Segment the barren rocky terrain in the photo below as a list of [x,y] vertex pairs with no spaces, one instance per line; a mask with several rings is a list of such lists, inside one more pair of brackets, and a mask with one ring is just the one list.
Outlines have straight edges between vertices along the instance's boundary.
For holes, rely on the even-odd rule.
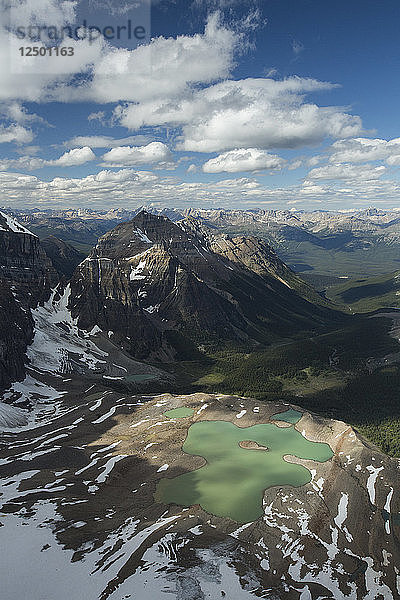
[[[0,537],[9,550],[4,557],[2,585],[8,600],[23,598],[33,586],[37,597],[80,598],[154,598],[165,592],[175,593],[177,598],[255,598],[395,598],[400,584],[398,570],[399,501],[397,491],[399,460],[389,459],[364,443],[347,424],[304,413],[294,426],[307,440],[329,443],[334,455],[326,462],[302,460],[288,454],[284,460],[304,465],[310,472],[310,483],[300,487],[285,485],[266,489],[262,499],[262,516],[253,522],[241,523],[207,513],[200,505],[187,507],[157,503],[154,497],[158,481],[203,468],[205,461],[201,456],[192,456],[181,451],[191,425],[203,421],[227,421],[244,430],[256,424],[274,422],[272,416],[289,408],[279,402],[262,404],[241,397],[198,394],[187,396],[124,396],[96,383],[82,395],[77,390],[77,379],[54,380],[53,384],[64,391],[62,397],[38,406],[35,419],[20,429],[5,429],[1,435],[1,457],[2,511]],[[193,408],[193,417],[167,418],[164,411],[183,406]],[[16,577],[16,558],[21,549],[27,562],[23,579]],[[44,395],[49,388],[41,389],[38,375],[37,392]],[[72,584],[66,588],[61,585],[67,575]]]

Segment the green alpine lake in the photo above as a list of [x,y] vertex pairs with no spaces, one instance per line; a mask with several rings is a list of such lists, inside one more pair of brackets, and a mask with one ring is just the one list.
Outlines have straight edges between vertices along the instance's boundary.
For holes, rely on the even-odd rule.
[[181,407],[181,408],[172,409],[167,411],[162,414],[168,418],[183,418],[191,416],[194,414],[194,409],[189,408],[185,407]]
[[[324,462],[334,456],[329,444],[309,441],[305,438],[293,427],[281,428],[273,424],[259,424],[245,428],[241,428],[228,421],[200,421],[191,425],[188,430],[188,436],[182,447],[183,451],[189,454],[202,456],[208,462],[202,467],[173,478],[164,478],[159,481],[155,496],[156,501],[168,504],[173,503],[186,507],[198,504],[206,511],[217,516],[228,517],[239,523],[246,523],[255,520],[263,514],[262,503],[264,489],[274,486],[290,486],[299,487],[311,481],[311,474],[308,468],[282,460],[285,455],[294,455],[299,458]],[[253,442],[253,448],[244,448],[238,445],[242,442]]]
[[289,409],[284,412],[272,415],[271,420],[278,421],[282,421],[294,424],[298,422],[302,416],[302,413],[293,409]]

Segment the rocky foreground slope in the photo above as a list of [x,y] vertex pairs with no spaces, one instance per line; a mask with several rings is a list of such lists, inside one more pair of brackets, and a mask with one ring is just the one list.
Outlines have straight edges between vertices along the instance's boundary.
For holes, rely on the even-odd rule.
[[[56,412],[42,408],[42,421],[0,434],[1,521],[0,540],[4,549],[1,567],[2,592],[8,600],[55,598],[62,600],[139,598],[145,600],[166,597],[188,600],[266,598],[296,600],[327,598],[338,600],[391,600],[399,597],[399,527],[398,462],[365,445],[348,425],[303,412],[295,426],[273,417],[291,408],[278,402],[262,403],[240,397],[197,394],[190,396],[129,396],[97,384],[82,392],[76,379],[48,379],[44,390],[39,375],[37,393],[49,393],[49,383],[64,391],[53,404]],[[309,473],[309,482],[299,487],[284,484],[266,489],[260,500],[260,517],[245,523],[209,513],[199,504],[186,507],[178,504],[164,504],[156,498],[160,481],[204,468],[204,458],[181,451],[191,426],[220,421],[231,423],[248,437],[251,426],[270,422],[272,428],[295,427],[301,437],[330,445],[333,457],[322,462],[286,455],[283,460],[304,465]],[[168,418],[165,412],[178,407],[192,408],[192,415],[185,418]],[[222,512],[230,500],[229,491],[221,500]],[[242,452],[260,452],[249,447]]]

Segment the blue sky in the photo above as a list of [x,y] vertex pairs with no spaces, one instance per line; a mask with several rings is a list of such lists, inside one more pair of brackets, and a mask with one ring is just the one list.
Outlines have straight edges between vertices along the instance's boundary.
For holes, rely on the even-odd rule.
[[[132,208],[141,205],[241,208],[320,209],[360,209],[372,205],[391,208],[399,206],[400,133],[398,120],[400,49],[398,38],[400,3],[386,0],[378,3],[369,0],[331,3],[312,0],[268,0],[264,2],[224,0],[159,0],[151,5],[151,34],[139,48],[122,42],[111,45],[102,36],[90,45],[87,40],[69,40],[66,45],[74,48],[74,57],[20,57],[20,46],[44,46],[45,42],[20,41],[13,28],[0,28],[0,51],[4,58],[0,68],[0,184],[3,205],[17,208],[39,206],[48,208],[76,206],[99,209],[118,206]],[[10,24],[62,25],[81,22],[90,9],[82,0],[62,2],[55,0],[13,0]],[[133,14],[125,0],[96,0],[100,25],[100,10],[110,15],[110,23],[143,22],[148,33],[149,0],[142,0],[141,13]],[[93,25],[97,16],[89,14]]]

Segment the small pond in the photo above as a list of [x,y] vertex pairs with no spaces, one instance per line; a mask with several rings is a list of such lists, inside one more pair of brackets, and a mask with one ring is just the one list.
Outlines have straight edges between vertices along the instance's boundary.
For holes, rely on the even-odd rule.
[[297,423],[301,418],[302,417],[302,413],[293,409],[289,409],[284,412],[272,415],[271,420],[278,421],[282,421],[293,424]]
[[192,416],[194,413],[194,409],[189,408],[185,407],[181,407],[181,408],[172,409],[167,411],[162,414],[167,417],[172,419],[175,418],[183,418]]

